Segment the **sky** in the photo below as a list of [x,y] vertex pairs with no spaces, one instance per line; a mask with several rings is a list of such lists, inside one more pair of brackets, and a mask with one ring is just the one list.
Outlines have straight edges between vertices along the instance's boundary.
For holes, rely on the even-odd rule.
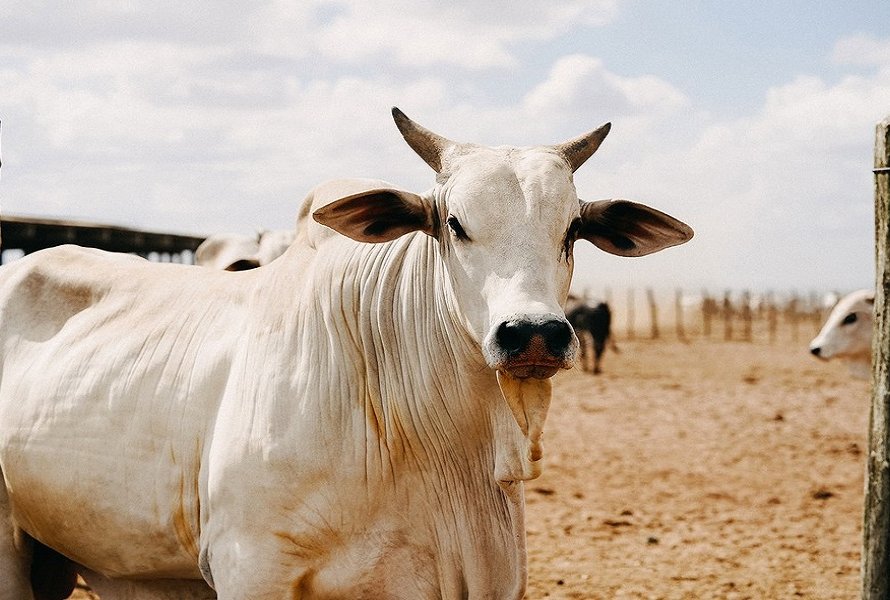
[[612,121],[612,131],[597,153],[574,176],[581,199],[627,198],[653,206],[690,224],[697,234],[689,244],[646,257],[618,258],[581,243],[576,249],[576,287],[596,291],[629,287],[843,291],[874,285],[873,158],[875,124],[890,114],[890,4],[884,0],[853,2],[766,1],[576,0],[548,3],[527,0],[378,2],[341,0],[184,2],[180,0],[82,0],[76,3],[0,0],[0,119],[2,123],[3,178],[0,182],[0,214],[71,218],[152,230],[195,234],[293,227],[299,202],[314,184],[334,177],[375,177],[421,193],[434,185],[434,173],[404,143],[389,117],[393,105],[427,128],[456,141],[527,146],[560,142]]

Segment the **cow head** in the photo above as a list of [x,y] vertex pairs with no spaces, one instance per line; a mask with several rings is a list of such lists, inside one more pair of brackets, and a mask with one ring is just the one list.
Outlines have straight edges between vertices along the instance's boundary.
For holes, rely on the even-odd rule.
[[813,355],[824,360],[839,358],[866,363],[870,362],[875,294],[874,290],[865,289],[853,292],[844,297],[835,305],[819,333],[810,343],[810,350]]
[[609,124],[559,145],[531,147],[490,147],[453,142],[418,125],[394,107],[393,117],[406,142],[437,174],[437,185],[423,196],[395,188],[369,186],[324,205],[313,213],[315,220],[351,238],[363,242],[386,242],[413,231],[437,238],[445,276],[444,293],[490,368],[497,372],[499,385],[521,429],[530,441],[529,456],[533,462],[540,458],[539,436],[550,397],[549,378],[559,370],[572,367],[579,343],[563,312],[573,271],[573,246],[577,239],[586,239],[607,252],[623,256],[640,256],[688,241],[694,233],[687,225],[654,209],[625,200],[579,201],[573,182],[573,172],[595,152],[611,128]]
[[396,189],[376,188],[345,196],[313,212],[316,220],[347,236],[362,242],[385,242],[418,230],[438,239],[448,275],[449,287],[470,335],[478,342],[489,367],[517,379],[547,379],[559,370],[572,367],[578,342],[563,312],[573,270],[573,245],[577,239],[586,239],[607,252],[623,256],[641,256],[687,241],[694,235],[687,225],[654,209],[625,200],[579,201],[571,174],[596,151],[610,129],[609,124],[559,145],[524,148],[508,147],[492,148],[450,141],[416,124],[395,107],[392,116],[408,144],[436,171],[438,185],[424,196]]

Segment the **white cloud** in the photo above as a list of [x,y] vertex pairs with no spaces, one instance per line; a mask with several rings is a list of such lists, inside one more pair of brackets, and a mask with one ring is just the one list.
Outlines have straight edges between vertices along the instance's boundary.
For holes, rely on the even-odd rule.
[[209,3],[192,3],[169,0],[102,0],[66,5],[43,1],[1,0],[0,40],[5,45],[52,48],[126,40],[163,41],[190,46],[218,46],[292,59],[320,54],[331,60],[366,65],[381,59],[412,67],[451,65],[471,70],[516,67],[515,49],[528,42],[552,39],[575,28],[605,25],[616,17],[621,0],[569,0],[544,7],[532,0],[498,0],[483,3],[460,0],[444,3],[431,0],[402,0],[380,3],[351,0],[312,0],[301,2],[274,0],[246,3],[231,0]]
[[617,12],[618,0],[575,0],[553,4],[542,10],[540,3],[527,0],[519,1],[469,2],[465,0],[445,3],[431,1],[405,0],[391,3],[343,2],[340,13],[319,34],[319,49],[331,58],[367,64],[373,58],[390,56],[400,63],[416,67],[439,64],[454,65],[471,70],[514,67],[518,64],[513,49],[528,41],[550,39],[575,27],[602,25],[613,19]]
[[743,274],[756,284],[752,264],[762,265],[764,281],[804,279],[784,264],[843,262],[865,264],[870,260],[871,148],[874,124],[890,106],[890,41],[863,37],[846,38],[834,46],[833,63],[858,67],[834,81],[826,76],[800,76],[765,91],[760,107],[744,118],[728,120],[704,112],[689,93],[659,75],[628,76],[594,56],[574,54],[555,59],[544,75],[512,98],[482,96],[480,81],[493,70],[515,71],[519,80],[523,46],[613,20],[620,0],[575,0],[543,9],[532,0],[468,3],[401,2],[384,7],[345,1],[220,3],[214,11],[182,3],[98,0],[79,13],[40,11],[60,28],[56,37],[39,33],[40,23],[21,9],[0,21],[0,82],[4,136],[3,209],[11,212],[68,215],[159,229],[199,231],[289,226],[303,192],[320,180],[340,176],[373,176],[421,191],[434,181],[430,170],[401,140],[387,113],[394,103],[429,128],[460,141],[523,145],[559,142],[611,120],[615,125],[605,146],[575,175],[579,192],[588,199],[613,196],[637,199],[688,220],[698,233],[690,245],[635,262],[590,253],[589,265],[578,264],[579,281],[667,281],[686,277],[725,286]]
[[890,67],[890,39],[882,40],[866,35],[856,35],[841,39],[834,46],[832,57],[835,64],[844,65],[873,65]]
[[673,114],[687,105],[689,101],[682,92],[667,82],[653,76],[625,77],[608,70],[600,59],[585,55],[572,55],[562,57],[556,61],[545,80],[533,88],[522,101],[523,118],[530,122],[540,124],[545,131],[560,131],[565,136],[573,136],[600,124],[590,122],[591,118],[620,122],[629,129],[637,131],[651,127],[653,123]]

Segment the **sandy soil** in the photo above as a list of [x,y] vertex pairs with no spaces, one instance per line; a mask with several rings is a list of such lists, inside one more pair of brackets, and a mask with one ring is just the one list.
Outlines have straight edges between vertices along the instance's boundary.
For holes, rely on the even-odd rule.
[[620,344],[622,354],[605,356],[604,375],[594,377],[575,371],[559,377],[547,430],[545,475],[528,485],[529,598],[621,599],[722,599],[851,598],[858,597],[863,478],[870,384],[850,378],[842,364],[819,362],[806,353],[806,343],[720,343],[697,340],[689,344],[644,341]]
[[[869,382],[851,379],[841,364],[819,362],[807,354],[802,334],[800,342],[751,343],[698,340],[685,344],[675,341],[621,341],[621,354],[606,352],[603,375],[595,377],[576,370],[558,376],[546,434],[544,475],[527,486],[529,575],[528,598],[612,599],[849,599],[858,595],[863,477],[869,395]],[[79,589],[72,598],[86,599],[91,596]]]

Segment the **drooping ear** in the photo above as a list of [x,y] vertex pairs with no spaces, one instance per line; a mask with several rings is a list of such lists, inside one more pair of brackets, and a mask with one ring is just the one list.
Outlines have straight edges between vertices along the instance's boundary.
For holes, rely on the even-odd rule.
[[626,200],[601,200],[590,202],[581,202],[581,213],[582,225],[578,235],[605,251],[619,256],[634,257],[647,255],[669,247],[685,243],[693,237],[694,232],[688,225],[664,213],[644,205]]
[[[431,205],[419,195],[408,191],[381,185],[362,185],[367,180],[337,181],[339,188],[353,188],[344,195],[334,196],[333,200],[313,212],[313,220],[357,241],[373,243],[388,242],[413,231],[421,231],[429,235],[435,236]],[[316,193],[316,201],[327,192],[332,190],[318,189]]]

